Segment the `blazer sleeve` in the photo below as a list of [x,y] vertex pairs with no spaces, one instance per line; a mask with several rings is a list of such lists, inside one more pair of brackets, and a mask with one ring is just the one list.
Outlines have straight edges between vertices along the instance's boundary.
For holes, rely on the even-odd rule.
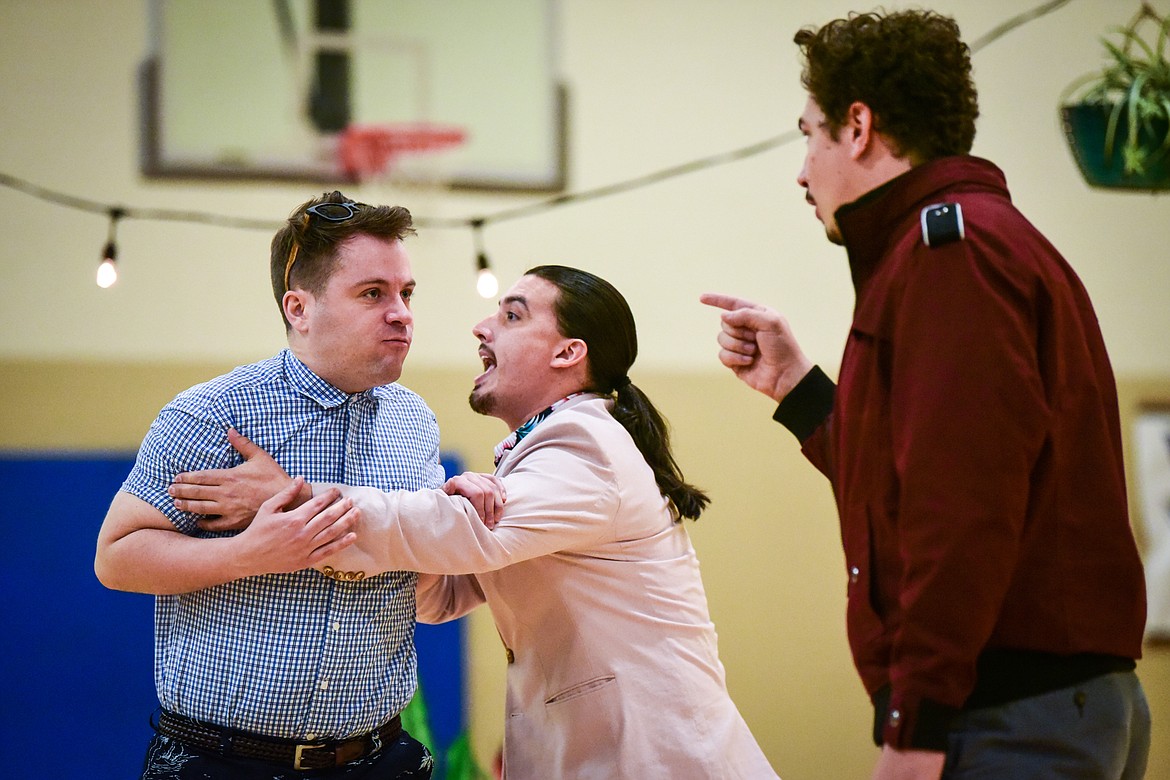
[[517,461],[502,479],[508,492],[502,519],[494,530],[487,530],[467,500],[435,490],[384,492],[373,488],[334,485],[361,510],[357,543],[317,567],[331,576],[352,579],[359,571],[364,577],[395,569],[437,574],[471,574],[496,570],[514,563],[562,551],[591,548],[611,538],[619,502],[616,476],[597,441],[586,434],[581,423],[554,425],[550,419],[528,438],[537,439],[522,451],[514,451]]
[[442,623],[462,617],[481,604],[485,603],[486,599],[477,579],[472,575],[445,575],[419,574],[416,589],[417,621],[429,624]]

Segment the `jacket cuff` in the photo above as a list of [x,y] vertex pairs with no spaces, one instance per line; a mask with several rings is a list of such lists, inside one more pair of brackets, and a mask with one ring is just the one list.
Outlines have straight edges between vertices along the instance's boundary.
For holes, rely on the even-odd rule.
[[946,751],[953,720],[960,710],[925,698],[916,700],[904,695],[891,695],[890,686],[884,686],[872,696],[874,708],[873,739],[876,746],[887,745],[899,749]]
[[773,419],[787,428],[800,442],[804,442],[832,414],[836,388],[834,382],[815,364],[795,387],[782,399],[773,415]]

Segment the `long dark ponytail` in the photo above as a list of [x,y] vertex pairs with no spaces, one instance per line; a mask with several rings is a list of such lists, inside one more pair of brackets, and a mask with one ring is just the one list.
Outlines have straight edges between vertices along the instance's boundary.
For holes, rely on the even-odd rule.
[[709,502],[708,495],[686,482],[671,452],[668,424],[641,389],[629,381],[628,372],[637,355],[636,327],[631,310],[621,293],[608,282],[586,271],[557,265],[542,265],[525,272],[543,279],[557,287],[559,292],[555,306],[559,329],[564,336],[586,342],[592,391],[616,396],[611,413],[627,430],[653,472],[660,491],[671,502],[677,518],[697,519]]

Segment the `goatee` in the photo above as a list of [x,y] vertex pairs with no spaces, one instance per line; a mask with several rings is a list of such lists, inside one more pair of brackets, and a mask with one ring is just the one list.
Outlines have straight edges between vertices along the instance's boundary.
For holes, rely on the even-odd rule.
[[480,393],[477,388],[472,390],[468,398],[470,408],[475,412],[485,416],[490,415],[492,408],[494,405],[492,396],[487,392]]

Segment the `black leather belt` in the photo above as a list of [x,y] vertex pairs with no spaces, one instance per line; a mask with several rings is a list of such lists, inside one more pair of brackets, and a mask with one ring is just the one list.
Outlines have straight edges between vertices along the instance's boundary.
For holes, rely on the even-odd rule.
[[192,747],[220,755],[260,760],[304,770],[335,767],[350,763],[380,750],[384,744],[394,742],[401,733],[401,718],[396,716],[374,732],[345,740],[301,743],[222,728],[161,710],[157,726],[157,732],[177,739]]

